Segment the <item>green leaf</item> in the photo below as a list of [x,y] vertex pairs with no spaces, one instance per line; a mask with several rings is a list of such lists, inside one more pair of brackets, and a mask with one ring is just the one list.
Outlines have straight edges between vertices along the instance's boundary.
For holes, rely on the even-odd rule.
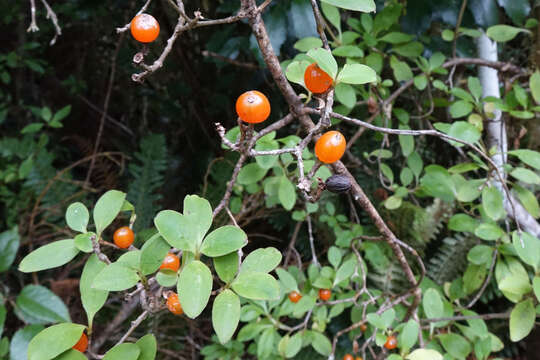
[[424,49],[424,47],[421,42],[416,41],[414,41],[409,43],[396,46],[394,46],[391,50],[401,56],[413,58],[421,55]]
[[488,28],[486,32],[487,36],[493,40],[497,42],[506,42],[511,40],[517,36],[520,32],[531,33],[527,30],[507,25],[495,25]]
[[170,245],[157,233],[145,242],[141,250],[140,257],[140,268],[143,275],[151,274],[158,270],[170,249]]
[[472,349],[470,344],[463,336],[453,333],[446,334],[442,334],[438,336],[441,343],[444,349],[451,355],[456,358],[461,359],[465,359],[470,353]]
[[178,277],[178,273],[170,272],[171,271],[165,272],[161,271],[156,274],[156,280],[161,286],[168,287],[172,287],[176,285],[177,283]]
[[393,71],[394,76],[398,82],[406,81],[411,79],[413,78],[413,74],[408,64],[404,62],[398,60],[396,56],[391,56],[390,63],[390,65]]
[[92,232],[87,232],[89,233],[82,233],[75,236],[74,241],[75,245],[77,248],[79,250],[86,253],[90,253],[94,251],[93,250],[92,238],[96,238],[96,234]]
[[271,328],[266,328],[262,333],[257,342],[257,359],[263,359],[269,357],[273,350],[275,346],[274,342],[278,335],[275,329]]
[[96,232],[99,236],[105,228],[111,224],[116,217],[120,211],[123,205],[126,195],[125,193],[115,190],[109,190],[98,199],[94,208],[93,213],[94,222],[96,227]]
[[157,344],[155,336],[152,334],[147,334],[138,340],[135,345],[139,348],[140,354],[136,360],[154,360],[156,356],[157,350]]
[[531,93],[531,94],[533,98],[537,104],[540,104],[540,71],[536,70],[531,76],[529,80],[529,85]]
[[429,318],[438,318],[444,316],[444,309],[443,302],[439,293],[439,292],[432,288],[429,288],[424,294],[422,302],[424,311],[428,319]]
[[485,245],[476,245],[469,251],[467,257],[468,261],[477,265],[488,264],[492,261],[493,248],[489,246]]
[[286,72],[286,76],[289,81],[300,85],[305,86],[304,81],[304,74],[306,69],[311,63],[307,61],[304,60],[300,61],[294,61],[290,63],[287,67]]
[[71,105],[67,105],[55,113],[54,118],[53,116],[52,122],[58,122],[62,120],[68,116],[70,114],[71,110]]
[[446,169],[438,165],[430,165],[425,168],[426,174],[421,178],[420,182],[425,192],[430,195],[441,199],[447,202],[453,202],[456,191],[455,186],[450,175]]
[[80,287],[81,299],[83,307],[87,315],[89,327],[91,328],[93,323],[93,319],[96,313],[102,308],[105,303],[109,293],[105,290],[94,289],[92,285],[97,274],[103,270],[107,265],[99,260],[96,254],[92,254],[88,259],[83,269],[81,276],[79,287]]
[[[341,33],[341,16],[339,11],[338,8],[332,5],[322,2],[321,3],[321,9],[324,15],[333,26],[337,28],[339,33]],[[322,41],[321,44],[317,47],[322,47]]]
[[405,357],[405,359],[410,360],[443,360],[443,356],[437,351],[432,349],[424,349],[420,348],[415,350]]
[[242,185],[247,185],[256,183],[263,178],[266,174],[268,170],[261,167],[256,163],[251,163],[244,166],[240,171],[238,177],[238,183]]
[[44,106],[41,110],[41,117],[44,121],[48,122],[50,121],[52,117],[52,113],[50,109],[51,108],[45,107]]
[[67,225],[73,230],[83,233],[86,233],[86,228],[88,224],[89,218],[89,214],[88,210],[85,205],[79,202],[71,204],[68,208],[65,216]]
[[60,298],[48,289],[39,285],[26,285],[17,297],[16,302],[19,313],[27,323],[34,323],[43,324],[61,322],[67,322],[71,321],[68,309]]
[[78,342],[85,327],[82,325],[70,323],[62,323],[60,324],[54,325],[45,329],[32,338],[28,346],[28,360],[49,360],[59,355],[73,346]]
[[518,180],[528,184],[532,184],[536,185],[540,184],[540,176],[539,176],[534,172],[528,169],[520,167],[516,168],[514,168],[509,174]]
[[242,263],[240,271],[241,273],[248,272],[269,272],[278,266],[281,261],[282,257],[281,253],[276,249],[272,247],[262,248],[257,249],[252,252],[246,257]]
[[136,270],[129,267],[125,263],[116,262],[108,265],[104,268],[96,275],[92,284],[92,288],[100,290],[116,291],[120,291],[128,289],[136,285],[140,279]]
[[346,64],[343,68],[339,73],[337,77],[337,81],[348,84],[354,84],[358,85],[363,84],[376,82],[377,80],[376,72],[373,69],[366,65],[360,64]]
[[352,86],[344,83],[338,83],[335,88],[335,93],[337,100],[350,109],[355,108],[357,99],[355,90]]
[[240,316],[240,300],[236,294],[230,290],[226,289],[218,295],[214,301],[212,312],[212,321],[213,327],[219,339],[220,343],[224,344],[228,342],[234,334],[239,322]]
[[194,260],[186,266],[184,268],[180,274],[177,287],[179,300],[186,315],[192,319],[200,315],[208,303],[212,288],[213,278],[210,270],[205,264],[198,260]]
[[104,356],[103,360],[119,360],[138,359],[140,352],[139,348],[136,344],[128,343],[122,343],[124,344],[117,345],[110,349]]
[[422,74],[414,77],[413,81],[416,88],[421,91],[425,89],[427,87],[428,81],[426,75]]
[[454,118],[458,118],[466,116],[471,113],[472,109],[473,109],[473,105],[471,102],[463,100],[458,100],[453,103],[449,108],[450,115]]
[[332,52],[333,55],[343,57],[364,57],[364,53],[360,47],[353,45],[343,45],[334,49]]
[[297,41],[294,45],[295,46],[293,47],[301,52],[306,52],[314,48],[319,48],[323,46],[321,39],[317,37],[307,37]]
[[343,281],[343,280],[348,279],[352,276],[355,270],[357,264],[357,260],[355,258],[351,258],[351,259],[346,261],[340,266],[336,272],[335,277],[333,284],[334,285],[336,285]]
[[527,232],[521,232],[521,237],[517,230],[512,233],[512,242],[515,250],[519,257],[527,264],[533,266],[537,271],[540,261],[540,243],[539,239],[532,235]]
[[298,291],[298,286],[295,278],[286,270],[281,268],[277,268],[276,271],[277,274],[281,283],[287,292]]
[[338,69],[337,63],[335,59],[332,55],[330,51],[322,48],[316,48],[308,51],[307,56],[313,59],[323,71],[327,73],[332,79],[335,79]]
[[298,354],[301,349],[302,345],[302,333],[298,332],[292,336],[286,335],[282,338],[278,346],[279,353],[286,358],[291,358]]
[[26,126],[21,130],[21,134],[25,134],[39,132],[37,131],[41,130],[44,125],[43,123],[32,123]]
[[379,40],[385,42],[391,43],[392,44],[396,44],[405,43],[411,41],[413,37],[410,35],[405,33],[397,32],[391,32],[378,39]]
[[405,324],[398,337],[399,348],[404,350],[406,352],[412,348],[416,343],[418,339],[419,327],[418,323],[415,320],[411,319]]
[[[261,168],[268,169],[272,168],[276,163],[279,158],[279,155],[264,155],[256,157],[256,162]],[[260,151],[267,151],[279,149],[279,143],[276,141],[257,141],[255,148],[255,150]]]
[[[463,121],[455,121],[451,126],[448,135],[456,138],[470,143],[474,143],[478,141],[481,137],[481,132],[473,125],[467,122]],[[450,142],[455,146],[460,147],[465,145],[457,142]]]
[[205,255],[211,257],[217,257],[226,255],[241,248],[247,244],[247,236],[241,228],[231,225],[225,225],[211,232],[203,241],[200,251]]
[[213,219],[212,209],[210,204],[207,200],[196,195],[187,195],[184,199],[183,215],[188,221],[189,226],[185,230],[185,236],[189,238],[195,238],[197,246],[200,246],[205,235],[207,233],[211,226]]
[[19,271],[27,273],[30,272],[34,272],[56,267],[61,266],[72,260],[77,255],[79,251],[75,245],[74,240],[70,239],[52,242],[33,251],[24,258],[19,265]]
[[335,246],[331,246],[328,251],[328,259],[331,265],[335,268],[336,268],[340,265],[342,258],[342,254],[340,249]]
[[533,329],[536,317],[536,314],[532,299],[530,298],[517,304],[513,309],[510,315],[510,339],[514,342],[520,341],[528,335],[531,331]]
[[287,210],[291,210],[294,206],[296,202],[296,191],[295,187],[292,183],[286,176],[282,176],[279,183],[278,196],[281,203],[283,207]]
[[238,267],[239,263],[238,258],[238,253],[234,252],[227,255],[213,258],[214,267],[220,279],[226,283],[228,283],[233,280],[236,275],[238,271]]
[[315,307],[317,299],[316,297],[308,295],[304,295],[295,306],[293,312],[293,317],[299,318],[301,317],[307,312]]
[[[415,143],[413,136],[407,135],[398,135],[398,137],[401,149],[404,157],[407,157],[414,151]],[[400,125],[399,127],[400,129],[409,130],[410,128],[409,126],[405,125]]]
[[496,187],[492,186],[490,187],[485,187],[482,191],[482,205],[486,213],[489,217],[495,221],[505,216],[505,211],[503,205],[503,199],[502,195]]
[[82,353],[77,350],[73,349],[69,349],[54,359],[55,360],[87,360],[87,357]]
[[233,282],[232,285],[233,290],[239,295],[245,298],[255,300],[275,300],[279,298],[280,290],[278,282],[270,275],[266,273],[248,271],[250,272],[241,272]]
[[540,170],[540,154],[539,152],[527,149],[520,149],[516,150],[512,150],[507,153],[514,156],[517,156],[521,161],[530,166],[536,168],[534,169]]
[[312,345],[315,350],[320,354],[324,356],[327,356],[331,354],[332,350],[332,346],[329,340],[326,336],[321,333],[314,331],[312,333],[313,338]]
[[494,224],[488,223],[482,223],[475,229],[474,233],[475,235],[484,240],[493,241],[498,239],[504,235],[504,231],[498,226]]
[[11,339],[9,351],[9,360],[28,360],[28,346],[30,342],[38,333],[45,328],[41,325],[28,325],[23,328],[18,330]]
[[186,229],[192,226],[190,220],[180,213],[172,210],[163,210],[158,213],[154,219],[154,223],[161,236],[173,247],[184,251],[188,251],[194,253],[196,252],[197,242],[196,244],[197,239],[189,236],[189,231]]
[[349,10],[364,12],[366,13],[371,12],[375,12],[376,8],[373,0],[320,0],[323,2],[341,8]]
[[540,207],[538,201],[535,196],[532,192],[518,185],[513,185],[513,189],[516,193],[519,200],[528,212],[535,218],[540,218]]
[[17,227],[13,227],[12,229],[0,233],[0,273],[8,270],[11,266],[14,260],[18,250],[20,241],[20,238]]
[[463,288],[466,295],[470,294],[479,288],[482,284],[486,276],[486,265],[480,265],[469,264],[465,273],[463,277],[464,288]]
[[533,280],[533,290],[535,295],[538,301],[539,298],[540,300],[540,276],[535,276]]

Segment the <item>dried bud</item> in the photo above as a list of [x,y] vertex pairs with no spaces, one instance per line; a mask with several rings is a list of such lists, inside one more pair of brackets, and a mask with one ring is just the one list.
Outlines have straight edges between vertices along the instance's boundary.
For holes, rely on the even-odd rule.
[[387,199],[388,198],[388,194],[386,190],[382,188],[378,188],[374,191],[373,196],[374,198],[380,201],[383,201]]
[[351,187],[351,183],[350,179],[346,176],[340,175],[333,175],[327,179],[325,183],[326,187],[327,190],[334,193],[343,193],[349,191]]
[[133,58],[133,63],[138,64],[140,64],[144,59],[144,54],[143,52],[139,52],[135,54]]
[[371,114],[376,113],[374,112],[378,111],[378,106],[377,102],[374,97],[371,97],[367,100],[368,112]]

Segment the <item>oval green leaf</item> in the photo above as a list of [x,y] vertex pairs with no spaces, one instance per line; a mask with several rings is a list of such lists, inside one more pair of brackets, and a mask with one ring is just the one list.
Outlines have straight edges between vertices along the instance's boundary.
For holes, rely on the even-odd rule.
[[77,255],[79,251],[75,245],[74,240],[70,239],[56,241],[38,248],[26,256],[19,265],[19,271],[27,273],[30,272],[34,272],[56,267],[61,266],[72,260]]
[[67,225],[73,230],[83,233],[86,233],[86,229],[88,224],[89,218],[89,212],[85,205],[80,202],[76,202],[71,204],[66,211],[65,217]]
[[94,208],[93,213],[93,217],[96,228],[96,232],[98,235],[101,234],[104,229],[111,224],[118,214],[123,206],[126,195],[125,193],[115,190],[109,190],[98,199]]
[[117,262],[108,265],[97,274],[92,284],[92,288],[100,290],[116,291],[120,291],[128,289],[136,285],[140,279],[136,270],[129,267],[122,263]]
[[95,278],[106,266],[106,264],[100,261],[96,255],[92,254],[88,259],[83,269],[79,285],[82,304],[87,316],[89,327],[92,328],[93,320],[95,315],[104,305],[109,293],[108,291],[96,289],[92,287]]
[[28,360],[49,360],[59,355],[76,344],[85,328],[83,325],[68,323],[62,323],[46,328],[35,336],[30,342],[28,346]]
[[184,268],[180,274],[177,287],[179,300],[186,315],[191,318],[195,318],[203,311],[207,304],[211,293],[213,280],[211,272],[205,264],[198,260],[195,260],[190,263]]
[[248,299],[257,300],[275,300],[279,298],[280,290],[278,282],[269,274],[261,272],[254,272],[250,271],[246,272],[242,271],[232,284],[233,290],[239,295]]
[[26,322],[43,324],[61,322],[67,322],[71,321],[68,309],[61,299],[58,296],[48,289],[39,285],[26,285],[17,297],[16,302],[19,311],[20,311],[19,315],[23,317]]
[[223,344],[227,343],[233,335],[238,325],[240,317],[240,300],[236,294],[230,290],[226,289],[218,295],[214,301],[212,312],[212,321],[213,327],[218,337],[219,341]]
[[241,228],[231,225],[225,225],[211,232],[203,241],[200,251],[205,255],[211,257],[217,257],[225,255],[235,251],[241,248],[247,244],[247,236]]

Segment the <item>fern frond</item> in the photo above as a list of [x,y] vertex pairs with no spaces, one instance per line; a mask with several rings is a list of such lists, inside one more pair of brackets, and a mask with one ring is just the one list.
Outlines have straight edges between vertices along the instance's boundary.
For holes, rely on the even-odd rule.
[[135,207],[137,215],[137,219],[134,225],[136,231],[148,227],[157,210],[156,202],[160,200],[162,196],[157,191],[164,183],[164,174],[167,167],[167,151],[165,137],[163,134],[149,134],[142,139],[139,152],[134,155],[135,161],[131,162],[128,167],[130,175],[133,179],[129,184],[127,198]]
[[455,234],[453,238],[449,237],[445,238],[442,245],[438,249],[427,265],[427,274],[432,280],[442,285],[445,281],[450,281],[463,274],[467,265],[467,252],[475,245],[476,241],[474,237],[459,234]]

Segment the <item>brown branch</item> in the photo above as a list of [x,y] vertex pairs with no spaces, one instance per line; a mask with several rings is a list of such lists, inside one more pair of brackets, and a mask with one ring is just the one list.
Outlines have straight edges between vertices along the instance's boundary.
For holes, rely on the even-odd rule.
[[259,66],[255,64],[251,63],[241,62],[227,57],[211,51],[205,50],[201,52],[201,54],[206,57],[212,57],[233,65],[245,68],[252,70],[258,70]]
[[[97,154],[101,140],[105,121],[107,114],[115,76],[116,70],[116,62],[120,47],[123,39],[123,35],[121,35],[117,42],[116,47],[111,60],[111,68],[109,78],[108,85],[105,97],[102,116],[101,116],[97,135],[93,151],[93,155]],[[91,160],[89,168],[85,179],[85,183],[88,184],[95,164],[95,155]]]

